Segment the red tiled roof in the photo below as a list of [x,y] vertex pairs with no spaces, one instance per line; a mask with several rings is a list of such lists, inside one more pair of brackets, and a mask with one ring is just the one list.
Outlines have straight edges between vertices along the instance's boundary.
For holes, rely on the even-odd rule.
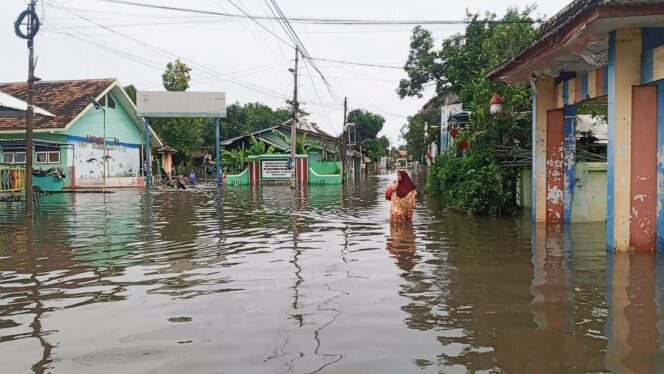
[[[34,85],[34,104],[55,115],[54,119],[35,115],[34,129],[59,129],[65,127],[90,104],[89,97],[98,98],[116,79],[88,79],[86,80],[38,81]],[[0,91],[22,100],[27,100],[27,82],[16,82],[14,83],[0,83]],[[25,129],[25,118],[0,118],[0,130],[12,130]]]

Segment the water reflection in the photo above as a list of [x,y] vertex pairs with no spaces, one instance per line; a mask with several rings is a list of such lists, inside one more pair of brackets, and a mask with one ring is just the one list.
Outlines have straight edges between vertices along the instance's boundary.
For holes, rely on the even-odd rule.
[[413,257],[416,251],[415,240],[415,236],[412,222],[408,221],[404,222],[390,222],[390,236],[386,244],[387,250],[397,259],[397,264],[402,270],[407,271],[412,270],[415,264]]
[[664,262],[661,255],[605,253],[604,225],[547,226],[531,224],[528,219],[480,219],[442,211],[438,201],[421,193],[413,222],[388,223],[389,203],[381,197],[392,176],[365,177],[358,186],[321,186],[291,190],[287,185],[217,189],[204,186],[188,191],[118,191],[103,197],[93,194],[64,194],[45,197],[32,225],[24,224],[21,205],[0,206],[0,352],[5,372],[208,372],[218,370],[243,373],[310,372],[521,372],[660,372],[662,367]]
[[609,314],[605,330],[608,341],[608,346],[606,360],[606,367],[614,372],[635,373],[652,373],[659,372],[657,368],[664,369],[658,342],[657,288],[656,266],[657,258],[656,254],[636,253],[618,253],[607,257],[607,284],[611,285],[607,291],[607,302],[609,306]]

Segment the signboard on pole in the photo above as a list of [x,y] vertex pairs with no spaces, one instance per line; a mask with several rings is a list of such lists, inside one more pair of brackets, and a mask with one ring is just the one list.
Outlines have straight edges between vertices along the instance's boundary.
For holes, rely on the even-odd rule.
[[192,92],[158,91],[138,91],[136,95],[137,112],[137,116],[142,117],[172,117],[189,118],[193,117],[226,118],[226,96],[224,92]]

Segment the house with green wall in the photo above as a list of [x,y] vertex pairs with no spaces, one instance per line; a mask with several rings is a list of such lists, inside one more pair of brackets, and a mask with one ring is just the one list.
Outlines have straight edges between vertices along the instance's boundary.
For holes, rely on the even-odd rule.
[[[338,159],[338,157],[340,139],[325,132],[314,124],[304,120],[299,120],[296,129],[296,137],[309,149],[308,158],[310,162],[324,161],[330,158]],[[220,143],[224,149],[235,149],[243,147],[248,148],[251,146],[251,136],[266,143],[266,145],[274,147],[275,151],[279,153],[290,153],[290,147],[291,125],[292,119],[286,122],[233,138],[225,140]]]
[[[86,80],[39,81],[34,84],[34,104],[48,112],[51,116],[36,114],[34,122],[33,168],[37,170],[60,170],[64,175],[64,188],[129,187],[144,185],[145,154],[144,150],[145,140],[143,120],[136,115],[136,106],[116,79],[88,79]],[[0,117],[0,169],[19,169],[25,166],[25,117]],[[11,83],[0,83],[0,91],[21,100],[27,100],[27,84],[23,82]],[[161,148],[163,144],[155,133],[149,128],[151,148]]]

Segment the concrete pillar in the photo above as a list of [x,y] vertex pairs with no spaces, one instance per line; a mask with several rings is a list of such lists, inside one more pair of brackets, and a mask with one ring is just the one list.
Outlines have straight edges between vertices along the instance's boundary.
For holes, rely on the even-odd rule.
[[564,222],[569,224],[572,220],[572,209],[574,198],[576,179],[576,175],[575,171],[576,167],[576,105],[565,105],[564,110],[564,174]]
[[540,76],[536,82],[536,92],[533,96],[533,100],[532,155],[532,220],[538,222],[546,222],[546,146],[547,142],[546,138],[547,126],[547,111],[554,108],[555,97],[554,86],[554,80],[552,77]]
[[609,143],[608,147],[607,232],[607,245],[610,250],[621,251],[626,251],[630,249],[630,197],[631,161],[632,105],[632,86],[640,84],[641,76],[641,29],[624,29],[611,32],[609,40],[608,91]]

